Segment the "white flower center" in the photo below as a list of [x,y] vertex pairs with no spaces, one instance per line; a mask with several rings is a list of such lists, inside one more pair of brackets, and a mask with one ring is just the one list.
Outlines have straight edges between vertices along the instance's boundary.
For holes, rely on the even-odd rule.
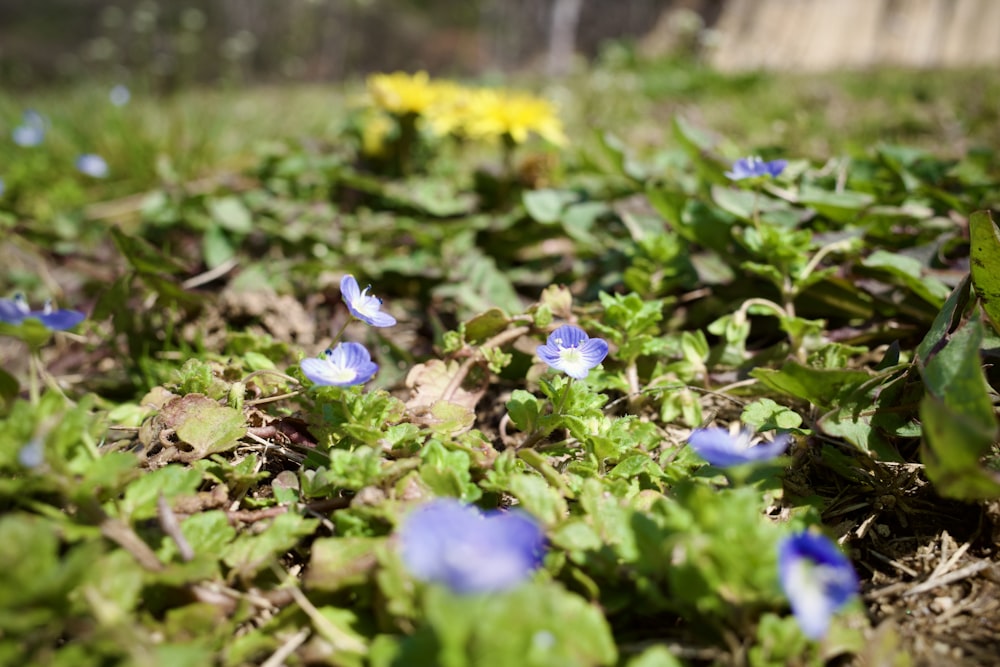
[[381,304],[381,300],[376,297],[367,295],[367,292],[370,287],[366,287],[354,302],[353,305],[356,310],[366,316],[371,317],[375,315],[379,312]]
[[357,373],[356,369],[336,365],[331,363],[331,371],[328,377],[332,380],[339,383],[352,381],[357,377]]

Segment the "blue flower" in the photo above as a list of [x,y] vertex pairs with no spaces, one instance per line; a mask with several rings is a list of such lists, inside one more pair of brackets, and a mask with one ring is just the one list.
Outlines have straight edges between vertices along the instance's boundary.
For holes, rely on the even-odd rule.
[[409,571],[418,579],[444,584],[458,594],[495,592],[511,588],[526,579],[540,566],[545,548],[545,537],[541,528],[532,517],[516,511],[482,513],[476,508],[452,499],[437,499],[415,510],[406,517],[399,531],[402,560]]
[[753,434],[745,429],[735,435],[724,429],[716,427],[697,429],[689,436],[688,443],[697,454],[713,466],[726,467],[775,458],[783,453],[789,445],[791,439],[788,434],[779,435],[773,442],[767,443],[755,444]]
[[357,281],[352,275],[346,275],[341,279],[340,287],[343,299],[352,315],[358,319],[374,327],[388,327],[396,324],[396,319],[390,315],[380,311],[382,300],[372,295],[367,294],[370,286],[361,291]]
[[821,534],[803,532],[786,537],[779,546],[779,575],[782,587],[791,604],[792,610],[804,634],[812,639],[819,639],[826,633],[832,616],[859,591],[859,580],[849,560],[832,541]]
[[18,455],[18,461],[24,468],[35,469],[42,465],[45,461],[44,442],[36,437],[20,448]]
[[76,161],[76,166],[77,170],[86,175],[95,178],[103,178],[107,177],[109,170],[107,163],[101,156],[94,154],[83,154],[78,157]]
[[60,331],[72,328],[85,319],[85,314],[76,310],[62,309],[53,309],[51,302],[46,302],[42,310],[31,310],[23,295],[19,294],[12,299],[0,299],[0,321],[12,325],[19,325],[26,319],[32,318],[38,320],[49,330]]
[[564,372],[571,377],[577,379],[584,379],[591,369],[601,363],[608,353],[608,343],[601,338],[590,338],[581,328],[571,325],[562,325],[549,335],[545,344],[538,347],[536,351],[540,359],[552,368]]
[[4,180],[0,177],[0,196],[2,196],[5,190],[5,184]]
[[28,110],[24,112],[22,119],[22,124],[14,128],[12,132],[12,140],[18,145],[24,147],[32,147],[41,144],[44,139],[47,122],[43,116],[34,110]]
[[345,342],[332,349],[325,350],[323,358],[310,358],[300,361],[300,367],[304,375],[317,385],[346,387],[368,382],[378,370],[378,365],[371,361],[369,353],[365,347],[357,343]]
[[119,107],[126,105],[130,101],[131,95],[130,90],[125,85],[117,84],[109,91],[109,99],[112,105]]
[[776,160],[765,162],[758,155],[739,159],[733,165],[731,170],[724,173],[732,180],[739,180],[762,177],[766,176],[774,178],[780,175],[787,165],[787,160]]

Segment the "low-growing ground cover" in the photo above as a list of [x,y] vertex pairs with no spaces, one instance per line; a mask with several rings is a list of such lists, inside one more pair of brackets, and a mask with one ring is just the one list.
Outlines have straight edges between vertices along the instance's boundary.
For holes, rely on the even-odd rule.
[[[418,77],[376,77],[344,98],[321,91],[232,93],[231,119],[194,95],[162,104],[139,96],[115,107],[92,90],[62,108],[31,100],[42,120],[7,109],[11,125],[41,131],[41,140],[4,147],[3,247],[11,299],[1,302],[3,420],[0,424],[0,662],[7,664],[664,665],[993,664],[998,647],[996,325],[1000,318],[1000,236],[989,213],[1000,208],[1000,167],[984,117],[996,109],[994,85],[969,75],[875,78],[894,94],[856,103],[850,78],[809,81],[805,98],[770,77],[725,78],[682,66],[640,68],[612,57],[584,79],[549,87],[549,100],[501,86],[467,85]],[[73,171],[79,154],[105,159],[107,175],[92,165]],[[856,113],[856,134],[838,124]]]

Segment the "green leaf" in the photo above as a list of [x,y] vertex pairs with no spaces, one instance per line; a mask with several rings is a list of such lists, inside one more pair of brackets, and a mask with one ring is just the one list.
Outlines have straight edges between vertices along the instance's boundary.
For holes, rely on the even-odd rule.
[[928,394],[922,400],[920,413],[924,428],[924,442],[921,452],[929,478],[942,495],[970,500],[1000,496],[1000,475],[982,469],[980,459],[992,451],[998,432],[996,416],[980,358],[980,348],[985,334],[980,318],[975,316],[953,334],[943,349],[930,359],[922,373]]
[[576,201],[579,197],[575,192],[562,190],[547,189],[525,191],[522,197],[525,208],[529,215],[537,222],[548,224],[559,222],[564,209],[571,203]]
[[198,513],[190,516],[181,523],[181,531],[196,555],[202,555],[217,557],[236,536],[236,530],[231,524],[226,513],[220,510],[213,510]]
[[963,280],[951,293],[916,350],[916,360],[919,367],[926,366],[932,356],[938,352],[946,344],[948,334],[957,327],[969,302],[971,281],[968,275]]
[[426,444],[420,454],[422,461],[419,471],[420,477],[436,495],[454,497],[467,502],[475,502],[482,494],[481,490],[472,482],[470,470],[471,460],[469,454],[460,450],[447,450],[440,441],[432,440]]
[[800,191],[798,197],[799,202],[812,208],[822,215],[836,222],[849,222],[855,220],[863,210],[874,203],[875,199],[871,194],[861,192],[845,190],[832,191],[814,186],[804,185]]
[[19,384],[16,378],[5,370],[0,367],[0,403],[0,414],[6,413],[9,406],[16,398],[20,392]]
[[545,479],[537,475],[526,473],[512,476],[509,482],[509,492],[519,500],[522,507],[547,525],[556,525],[567,513],[566,501],[559,492],[548,484]]
[[425,602],[426,624],[411,639],[400,646],[401,652],[394,664],[432,664],[444,667],[465,667],[476,665],[495,667],[592,667],[613,665],[617,658],[617,650],[609,627],[601,610],[555,584],[543,585],[523,585],[505,593],[488,596],[456,596],[441,588],[429,589]]
[[465,336],[467,341],[472,344],[480,343],[496,335],[505,330],[511,321],[510,317],[499,308],[492,308],[473,317],[465,323]]
[[1000,497],[1000,473],[985,470],[980,463],[980,455],[988,451],[995,440],[996,432],[995,426],[983,424],[961,412],[938,397],[928,394],[921,403],[920,414],[924,430],[924,442],[921,448],[921,458],[926,468],[928,477],[942,496],[966,500],[989,499]]
[[312,533],[319,524],[318,520],[304,518],[300,515],[289,512],[276,517],[263,532],[243,534],[225,548],[222,554],[222,560],[234,570],[234,574],[244,577],[250,577],[269,565],[275,557],[286,553],[294,547],[301,538]]
[[231,232],[238,234],[248,234],[253,231],[253,222],[251,213],[241,199],[235,196],[228,196],[209,200],[207,205],[210,215],[219,226]]
[[210,268],[214,268],[220,265],[234,257],[236,252],[236,248],[222,227],[216,226],[212,226],[207,229],[202,238],[202,252],[206,265]]
[[170,258],[146,240],[128,235],[116,227],[112,227],[110,231],[112,238],[119,250],[133,268],[140,274],[165,274],[172,275],[180,273],[187,273],[188,269],[175,260]]
[[185,458],[192,459],[205,458],[215,453],[227,451],[235,447],[238,443],[239,439],[246,435],[246,421],[242,413],[229,407],[219,405],[216,401],[200,394],[189,394],[172,401],[165,406],[158,415],[167,426],[174,428],[178,439],[192,449]]
[[385,541],[381,538],[356,537],[317,539],[311,546],[310,563],[306,578],[306,586],[311,589],[334,592],[346,587],[365,583],[376,563],[375,547]]
[[994,329],[1000,332],[1000,234],[988,211],[977,211],[970,216],[970,267],[973,287]]
[[750,375],[760,380],[764,385],[782,393],[805,400],[821,408],[830,408],[839,403],[839,399],[871,379],[871,375],[863,371],[835,369],[818,369],[804,366],[796,362],[786,362],[781,369],[757,368],[751,371]]
[[759,431],[778,429],[788,430],[797,429],[802,423],[802,418],[799,414],[788,408],[780,405],[768,398],[761,398],[747,405],[742,412],[741,421]]
[[541,406],[537,397],[525,390],[518,389],[513,391],[506,407],[511,420],[522,432],[531,433],[537,428],[539,415],[541,414]]
[[128,486],[120,506],[124,519],[139,520],[151,518],[157,515],[157,499],[162,495],[168,502],[180,495],[193,495],[201,481],[201,472],[196,469],[183,467],[178,465],[170,465],[144,474]]
[[639,655],[629,660],[625,667],[683,667],[683,665],[670,651],[667,647],[661,645],[648,648]]
[[923,267],[918,259],[882,250],[877,250],[868,257],[864,259],[862,263],[865,267],[879,269],[886,272],[896,279],[897,283],[909,288],[912,292],[932,305],[941,307],[951,291],[939,279],[925,274]]

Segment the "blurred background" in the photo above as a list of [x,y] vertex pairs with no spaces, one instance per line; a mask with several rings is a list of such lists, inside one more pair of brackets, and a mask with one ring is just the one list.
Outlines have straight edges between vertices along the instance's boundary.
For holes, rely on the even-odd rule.
[[1000,3],[990,0],[221,0],[0,0],[0,84],[16,88],[75,81],[82,77],[126,81],[140,77],[154,90],[165,91],[193,82],[338,81],[376,71],[425,69],[440,76],[466,76],[494,72],[530,71],[557,74],[568,72],[576,61],[595,58],[611,39],[630,44],[645,56],[694,55],[723,70],[770,68],[819,70],[832,68],[895,65],[926,67],[1000,64],[1000,41],[992,38],[1000,24]]

